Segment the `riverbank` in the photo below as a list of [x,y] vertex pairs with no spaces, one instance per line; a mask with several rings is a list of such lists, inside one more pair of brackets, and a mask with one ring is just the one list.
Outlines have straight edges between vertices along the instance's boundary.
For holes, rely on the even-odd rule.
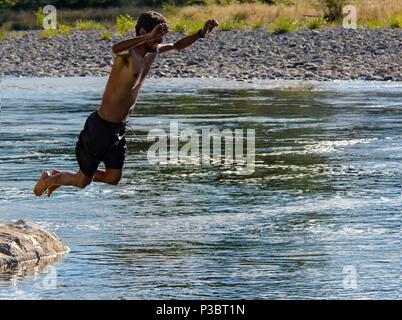
[[[330,28],[321,30],[308,30],[274,35],[267,33],[266,29],[218,31],[183,51],[161,55],[152,71],[152,75],[159,77],[213,77],[243,80],[260,79],[331,80],[337,79],[348,80],[357,79],[361,80],[402,81],[402,67],[400,53],[402,49],[401,30],[384,28],[372,30],[365,29],[347,30],[340,28]],[[113,58],[111,50],[112,43],[119,41],[121,37],[114,36],[110,39],[102,40],[104,31],[73,31],[65,37],[56,37],[48,39],[42,39],[39,31],[18,32],[0,42],[0,76],[51,76],[55,77],[72,76],[108,76]],[[174,41],[184,35],[173,33],[166,37],[166,42]],[[134,36],[133,32],[124,37]]]

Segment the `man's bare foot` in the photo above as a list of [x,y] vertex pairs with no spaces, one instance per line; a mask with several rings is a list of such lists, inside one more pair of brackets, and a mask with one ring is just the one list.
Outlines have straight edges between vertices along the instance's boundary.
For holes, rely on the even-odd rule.
[[[58,189],[62,185],[54,185],[50,186],[47,190],[47,196],[50,197],[54,191]],[[53,170],[51,175],[53,176],[60,173],[61,172],[57,170]]]
[[47,189],[46,184],[46,179],[50,176],[49,172],[45,171],[46,172],[43,172],[36,185],[35,186],[33,191],[36,196],[40,197],[44,192]]

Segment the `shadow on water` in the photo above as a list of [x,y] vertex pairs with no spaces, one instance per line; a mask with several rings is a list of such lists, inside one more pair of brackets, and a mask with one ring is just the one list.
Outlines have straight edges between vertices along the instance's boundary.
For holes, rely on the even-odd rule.
[[[317,179],[318,168],[323,168],[327,162],[327,155],[297,154],[286,150],[303,150],[303,142],[297,143],[305,138],[323,136],[325,123],[331,121],[331,116],[337,112],[320,100],[326,94],[314,92],[288,92],[280,90],[200,90],[193,96],[188,95],[166,98],[158,96],[137,105],[135,117],[150,116],[172,120],[177,119],[182,127],[178,129],[189,128],[201,133],[201,129],[244,129],[254,129],[256,133],[256,169],[253,174],[245,176],[229,174],[224,174],[225,170],[221,166],[199,167],[178,166],[162,167],[154,173],[163,175],[165,180],[183,172],[184,179],[189,178],[188,182],[211,184],[218,183],[246,183],[250,181],[253,185],[258,180],[259,187],[268,190],[301,190],[305,192],[322,192],[331,191],[330,181],[321,176]],[[140,154],[144,155],[153,142],[146,142],[147,131],[133,130],[129,136],[128,148],[130,157]],[[163,120],[159,127],[169,132],[168,124]],[[209,170],[208,176],[202,173]],[[222,140],[222,150],[225,145]],[[153,128],[159,124],[153,124]]]

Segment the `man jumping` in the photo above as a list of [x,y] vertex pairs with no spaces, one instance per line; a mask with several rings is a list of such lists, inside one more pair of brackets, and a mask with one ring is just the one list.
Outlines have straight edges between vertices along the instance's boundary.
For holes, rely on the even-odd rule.
[[[47,190],[48,197],[61,186],[74,186],[80,188],[85,188],[93,181],[116,185],[120,182],[125,158],[126,145],[125,136],[125,129],[129,115],[135,104],[145,78],[148,74],[152,64],[158,54],[174,50],[181,50],[189,46],[199,39],[204,37],[218,25],[217,21],[213,19],[207,21],[202,29],[196,33],[185,37],[171,44],[162,44],[163,38],[169,31],[166,19],[161,15],[153,11],[150,11],[139,15],[136,26],[136,37],[116,43],[112,49],[116,56],[104,93],[101,106],[87,118],[84,128],[81,132],[76,147],[76,156],[80,168],[77,173],[54,170],[51,174],[47,171],[42,173],[33,191],[36,196],[40,196]],[[102,161],[105,165],[105,170],[99,170],[98,166]]]

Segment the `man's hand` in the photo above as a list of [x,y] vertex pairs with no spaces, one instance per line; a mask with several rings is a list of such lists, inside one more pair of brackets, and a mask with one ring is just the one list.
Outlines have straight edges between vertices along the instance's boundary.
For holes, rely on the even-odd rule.
[[197,32],[197,33],[190,35],[187,36],[173,43],[167,44],[162,44],[158,46],[158,53],[161,53],[170,51],[174,49],[178,50],[182,50],[188,47],[201,38],[205,37],[206,34],[210,32],[216,27],[218,26],[218,22],[214,19],[210,19],[205,23],[204,27]]
[[165,23],[160,23],[162,24],[158,24],[150,33],[153,40],[159,39],[161,38],[169,32],[168,25]]
[[204,26],[199,32],[200,36],[205,37],[207,33],[211,32],[213,29],[219,25],[217,20],[213,19],[211,19],[207,21]]

